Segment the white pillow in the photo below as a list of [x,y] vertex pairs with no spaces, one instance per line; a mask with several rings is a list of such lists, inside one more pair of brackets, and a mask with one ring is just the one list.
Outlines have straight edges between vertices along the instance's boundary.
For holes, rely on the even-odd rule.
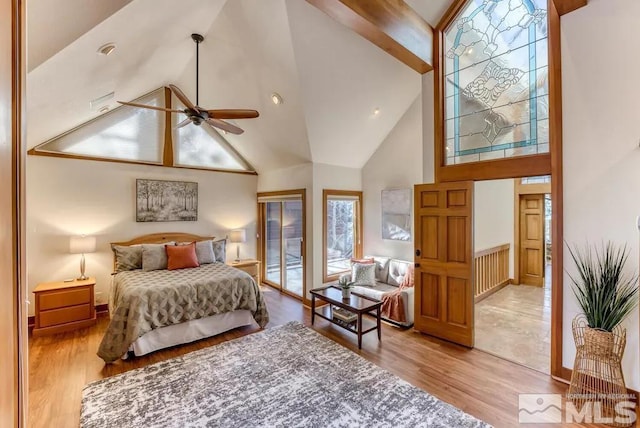
[[213,246],[211,240],[206,240],[204,241],[200,241],[196,242],[195,248],[198,261],[200,265],[205,264],[213,263],[216,261]]
[[354,283],[353,285],[359,286],[363,286],[374,287],[376,284],[375,279],[376,263],[367,264],[363,264],[355,263],[352,266],[352,274],[351,279]]

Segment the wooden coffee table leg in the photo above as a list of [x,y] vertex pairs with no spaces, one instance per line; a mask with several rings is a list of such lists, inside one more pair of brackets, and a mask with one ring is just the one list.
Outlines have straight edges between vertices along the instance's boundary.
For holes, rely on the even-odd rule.
[[312,302],[311,309],[312,309],[311,314],[311,324],[314,325],[315,315],[315,295],[312,294],[311,304]]
[[381,341],[381,308],[380,305],[377,309],[377,317],[376,315],[377,322],[377,326],[378,340]]
[[358,321],[357,319],[358,325],[357,333],[358,337],[358,348],[361,349],[362,335],[362,313],[358,313]]

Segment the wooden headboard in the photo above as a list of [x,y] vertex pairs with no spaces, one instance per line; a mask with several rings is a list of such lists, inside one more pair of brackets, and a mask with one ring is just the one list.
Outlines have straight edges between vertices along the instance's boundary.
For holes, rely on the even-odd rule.
[[207,240],[214,240],[216,237],[202,236],[186,233],[174,232],[167,233],[158,233],[139,236],[129,241],[121,242],[115,242],[111,243],[112,248],[114,245],[127,246],[143,244],[160,244],[173,241],[178,242],[189,242]]

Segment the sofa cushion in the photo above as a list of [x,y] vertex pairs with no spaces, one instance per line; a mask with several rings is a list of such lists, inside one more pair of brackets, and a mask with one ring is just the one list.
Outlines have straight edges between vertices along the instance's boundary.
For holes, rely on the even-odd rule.
[[367,264],[354,263],[352,266],[352,273],[351,277],[354,285],[371,286],[376,286],[375,273],[375,267],[376,267],[373,263]]
[[395,286],[399,286],[402,282],[405,276],[409,266],[411,262],[394,259],[390,259],[389,266],[388,277],[386,282],[391,285]]
[[[399,288],[379,281],[375,287],[370,287],[356,286],[352,288],[352,292],[366,296],[377,300],[381,300],[384,293],[397,291]],[[403,324],[393,320],[390,320],[404,326],[410,326],[414,324],[414,288],[407,288],[400,291],[402,298],[406,320]]]
[[364,256],[368,259],[373,259],[376,265],[376,269],[375,273],[376,281],[386,282],[387,280],[389,264],[390,258],[385,257],[371,256]]

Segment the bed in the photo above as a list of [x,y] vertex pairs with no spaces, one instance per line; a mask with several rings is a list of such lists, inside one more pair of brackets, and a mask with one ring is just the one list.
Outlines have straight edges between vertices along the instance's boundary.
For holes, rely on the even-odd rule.
[[[269,318],[262,292],[252,277],[245,272],[224,264],[225,243],[214,238],[182,233],[168,233],[141,236],[130,241],[111,244],[114,254],[114,272],[109,300],[110,322],[97,353],[108,364],[131,353],[139,356],[164,348],[190,342],[215,335],[239,327],[257,323],[261,328],[267,324]],[[153,265],[158,261],[149,255],[161,255],[165,250],[164,246],[193,242],[198,246],[197,259],[203,262],[197,267],[170,270]],[[211,257],[208,252],[209,242],[212,246]]]

